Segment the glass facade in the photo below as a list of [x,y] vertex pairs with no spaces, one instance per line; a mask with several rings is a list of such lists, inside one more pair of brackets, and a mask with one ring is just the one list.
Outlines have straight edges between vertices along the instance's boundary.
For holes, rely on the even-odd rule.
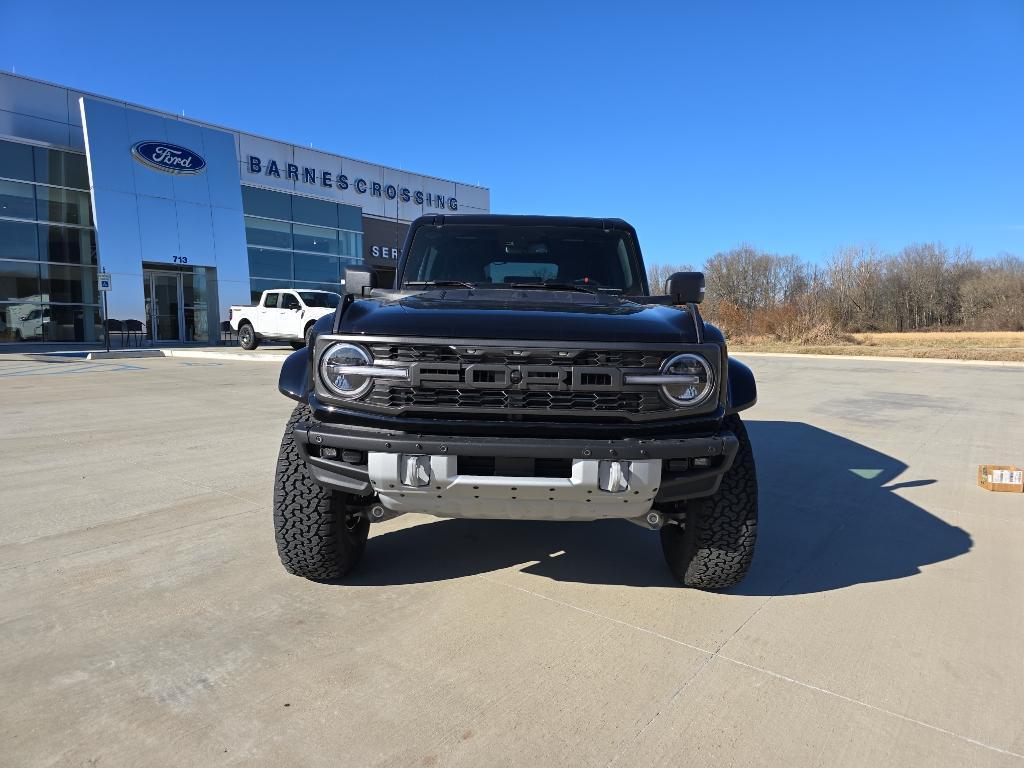
[[25,341],[97,341],[102,339],[100,297],[97,288],[98,261],[85,155],[0,140],[0,342]]
[[339,292],[342,272],[345,267],[362,263],[361,208],[267,190],[242,186],[242,196],[248,252],[252,301],[257,302],[263,290],[285,288],[325,290]]

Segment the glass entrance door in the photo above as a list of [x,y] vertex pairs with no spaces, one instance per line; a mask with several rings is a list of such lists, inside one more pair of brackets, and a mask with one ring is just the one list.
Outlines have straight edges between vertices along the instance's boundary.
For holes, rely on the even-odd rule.
[[145,298],[147,321],[147,337],[152,341],[182,341],[184,337],[184,319],[182,289],[182,274],[171,272],[147,271],[144,274]]
[[184,340],[188,342],[209,342],[210,338],[209,328],[208,301],[209,288],[208,275],[209,268],[196,267],[193,272],[182,272],[180,276],[182,281],[182,291],[184,314]]

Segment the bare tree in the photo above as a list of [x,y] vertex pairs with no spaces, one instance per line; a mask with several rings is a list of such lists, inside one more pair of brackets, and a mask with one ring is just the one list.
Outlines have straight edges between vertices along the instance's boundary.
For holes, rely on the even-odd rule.
[[[703,266],[708,290],[704,311],[732,336],[743,334],[769,335],[789,339],[850,331],[905,331],[926,329],[965,328],[992,330],[1024,330],[1024,260],[1008,253],[987,261],[975,260],[970,248],[949,248],[940,243],[914,243],[891,255],[869,245],[838,248],[822,266],[804,263],[797,256],[768,253],[747,244],[710,256]],[[691,267],[656,264],[648,267],[648,278],[653,292],[664,292],[666,279],[675,271],[690,271]]]
[[707,260],[704,268],[710,302],[724,300],[746,309],[771,308],[794,301],[806,292],[809,283],[807,268],[796,256],[782,256],[759,251],[749,245],[744,245],[730,251],[716,254]]
[[1008,254],[1003,254],[999,258],[977,264],[972,272],[961,282],[958,295],[962,322],[965,327],[982,330],[997,330],[1024,331],[1024,260]]
[[693,267],[689,265],[649,264],[647,266],[647,276],[650,289],[653,295],[664,295],[666,292],[666,284],[669,277],[676,272],[681,272],[694,271]]

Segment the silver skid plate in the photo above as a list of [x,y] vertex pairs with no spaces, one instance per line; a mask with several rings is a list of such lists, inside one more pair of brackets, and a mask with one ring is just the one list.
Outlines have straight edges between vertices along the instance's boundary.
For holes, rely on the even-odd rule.
[[[371,483],[385,507],[396,512],[420,512],[445,517],[545,520],[590,520],[606,518],[636,518],[650,510],[660,482],[661,460],[629,461],[627,471],[621,472],[607,462],[594,459],[573,459],[570,478],[486,476],[457,474],[457,456],[425,456],[415,460],[418,471],[410,472],[409,458],[401,454],[369,452],[368,469]],[[429,484],[417,487],[405,483],[422,482],[426,463],[429,463]],[[601,485],[615,489],[611,491],[602,490]]]

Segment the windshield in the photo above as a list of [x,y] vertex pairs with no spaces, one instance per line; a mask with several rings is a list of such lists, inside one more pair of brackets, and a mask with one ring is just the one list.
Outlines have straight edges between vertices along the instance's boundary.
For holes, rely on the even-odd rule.
[[642,294],[641,274],[637,253],[629,234],[621,231],[580,227],[471,225],[446,225],[440,228],[422,227],[417,230],[410,248],[402,283],[467,283],[479,287],[497,288],[541,284],[571,286],[592,290],[611,289],[630,294]]
[[319,292],[299,291],[298,293],[307,307],[315,307],[336,308],[340,300],[340,295],[326,292]]

